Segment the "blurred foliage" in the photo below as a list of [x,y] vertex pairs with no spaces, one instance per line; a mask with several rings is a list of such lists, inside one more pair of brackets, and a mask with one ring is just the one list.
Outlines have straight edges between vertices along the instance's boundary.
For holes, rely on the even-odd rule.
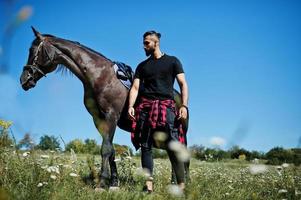
[[7,147],[11,147],[9,146],[13,145],[13,140],[9,134],[9,128],[12,124],[12,122],[7,121],[0,119],[0,148]]
[[41,137],[40,140],[39,144],[37,146],[38,149],[45,150],[54,150],[61,149],[60,146],[60,144],[58,138],[52,135],[53,136],[45,135]]

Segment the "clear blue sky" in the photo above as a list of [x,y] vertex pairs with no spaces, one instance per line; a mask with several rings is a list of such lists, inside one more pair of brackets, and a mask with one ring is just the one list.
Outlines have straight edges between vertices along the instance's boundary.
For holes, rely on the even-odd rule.
[[[42,33],[52,34],[59,37],[77,41],[98,51],[111,59],[125,62],[135,69],[137,64],[146,58],[142,46],[142,35],[145,31],[153,29],[162,33],[161,48],[165,53],[177,56],[183,64],[189,86],[190,96],[189,104],[191,117],[188,139],[189,145],[201,144],[212,148],[210,141],[213,137],[219,137],[226,141],[222,148],[229,148],[233,143],[249,150],[266,151],[276,146],[288,148],[297,147],[301,132],[301,13],[301,2],[296,0],[240,0],[160,1],[156,0],[143,3],[139,1],[66,1],[50,0],[44,1],[18,0],[10,11],[1,0],[0,6],[1,12],[1,36],[9,12],[17,12],[23,5],[30,5],[34,8],[32,17],[20,25],[13,36],[10,50],[9,73],[0,75],[0,118],[14,121],[13,131],[17,139],[21,139],[25,132],[30,132],[37,143],[42,135],[47,134],[63,137],[66,142],[76,138],[94,138],[100,143],[101,138],[83,104],[83,91],[80,81],[74,76],[63,76],[53,73],[39,81],[35,88],[26,92],[19,86],[19,77],[28,55],[28,49],[34,37],[30,27],[32,25]],[[115,135],[115,142],[131,146],[130,135],[118,129]]]

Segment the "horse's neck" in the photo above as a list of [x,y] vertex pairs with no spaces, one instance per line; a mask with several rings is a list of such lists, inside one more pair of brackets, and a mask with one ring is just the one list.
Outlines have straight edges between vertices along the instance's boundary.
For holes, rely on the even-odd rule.
[[102,76],[105,76],[104,72],[112,65],[112,62],[104,57],[83,46],[74,43],[63,39],[59,39],[54,42],[56,42],[55,46],[60,49],[63,53],[62,57],[63,57],[63,64],[68,68],[85,84],[90,84],[94,85],[94,82]]

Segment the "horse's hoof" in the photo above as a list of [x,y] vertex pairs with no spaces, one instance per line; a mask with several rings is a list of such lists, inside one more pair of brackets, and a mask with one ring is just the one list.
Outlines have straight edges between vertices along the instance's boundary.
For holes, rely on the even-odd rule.
[[100,187],[96,187],[95,190],[95,192],[104,192],[106,190],[104,188]]
[[111,191],[118,191],[120,189],[119,186],[110,186],[109,189]]

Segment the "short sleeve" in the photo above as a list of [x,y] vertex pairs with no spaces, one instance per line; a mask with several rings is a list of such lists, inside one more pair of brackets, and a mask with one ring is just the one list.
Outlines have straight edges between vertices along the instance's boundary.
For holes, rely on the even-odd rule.
[[181,63],[175,56],[174,59],[175,57],[174,62],[174,73],[175,77],[177,74],[184,73],[184,71]]
[[140,65],[138,65],[135,71],[134,80],[136,78],[140,79],[141,77],[141,69]]

